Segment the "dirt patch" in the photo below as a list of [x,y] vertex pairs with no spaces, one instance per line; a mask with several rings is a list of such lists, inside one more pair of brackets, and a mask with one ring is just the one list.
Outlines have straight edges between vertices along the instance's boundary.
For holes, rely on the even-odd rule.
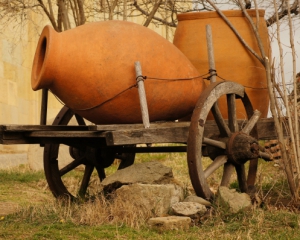
[[13,202],[0,202],[0,217],[5,216],[10,214],[15,213],[19,211],[20,207],[17,203]]
[[2,215],[3,216],[14,213],[29,205],[38,205],[43,204],[50,201],[54,199],[54,198],[49,189],[45,180],[41,180],[41,181],[33,183],[5,183],[5,182],[0,185],[0,219]]

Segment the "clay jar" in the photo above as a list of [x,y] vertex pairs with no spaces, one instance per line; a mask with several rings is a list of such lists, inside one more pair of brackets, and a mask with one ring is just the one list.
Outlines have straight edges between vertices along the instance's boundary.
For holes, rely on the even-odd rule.
[[[245,86],[246,91],[253,105],[254,109],[260,110],[263,118],[267,116],[269,103],[265,70],[263,66],[241,43],[233,32],[220,16],[217,12],[195,12],[191,13],[178,14],[178,26],[175,33],[174,44],[186,55],[201,74],[208,73],[209,68],[206,38],[206,25],[211,25],[216,69],[219,76],[227,80],[237,82]],[[260,55],[260,51],[250,24],[243,14],[241,10],[231,10],[229,11],[222,11],[225,15],[252,49]],[[259,9],[259,21],[256,20],[256,10],[248,10],[249,15],[252,17],[253,21],[258,23],[259,33],[262,40],[266,55],[270,56],[270,46],[267,28],[264,18],[264,11]],[[243,120],[246,116],[241,103],[237,104],[237,117]],[[224,97],[219,103],[222,114],[227,118],[226,99]],[[217,77],[217,81],[223,80]]]
[[142,122],[138,91],[136,85],[135,61],[140,61],[143,75],[147,77],[145,85],[150,121],[167,120],[174,120],[187,115],[193,111],[195,104],[205,85],[197,70],[184,55],[175,46],[153,31],[140,25],[124,21],[108,21],[87,24],[61,33],[55,32],[50,26],[46,26],[41,34],[35,54],[32,72],[32,86],[33,90],[48,88],[76,113],[96,124],[131,123],[138,123]]

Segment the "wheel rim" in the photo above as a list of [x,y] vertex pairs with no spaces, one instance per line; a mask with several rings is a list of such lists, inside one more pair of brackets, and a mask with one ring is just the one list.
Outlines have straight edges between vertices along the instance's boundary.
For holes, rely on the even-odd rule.
[[[219,185],[224,186],[228,186],[233,171],[236,170],[239,187],[242,192],[247,192],[249,186],[253,186],[255,181],[257,166],[257,157],[251,157],[250,165],[247,179],[245,171],[244,159],[237,159],[241,162],[234,162],[232,156],[228,155],[228,151],[231,149],[228,145],[229,140],[236,142],[233,134],[241,132],[246,135],[251,132],[251,135],[256,137],[257,133],[255,125],[258,119],[257,117],[252,117],[253,109],[250,100],[244,91],[244,87],[239,84],[231,82],[218,82],[209,85],[205,91],[201,95],[196,105],[191,121],[188,140],[187,151],[188,164],[189,172],[192,184],[197,195],[206,199],[213,199],[214,194],[212,192],[208,183],[207,178],[218,169],[223,167],[223,172],[222,179]],[[205,170],[202,163],[202,145],[204,142],[218,146],[218,149],[226,143],[226,148],[222,147],[223,153],[219,154],[209,166]],[[219,140],[211,139],[204,139],[204,128],[207,117],[210,111],[212,112],[219,130]],[[241,99],[247,114],[247,117],[252,125],[240,131],[236,115],[236,103],[237,97]],[[224,120],[217,103],[218,99],[223,95],[227,96],[228,119],[228,123]],[[216,140],[212,143],[208,140]],[[245,162],[250,159],[245,160]]]
[[[97,159],[91,161],[88,155],[84,154],[81,154],[79,150],[70,147],[70,155],[73,159],[70,163],[60,168],[59,165],[59,150],[62,144],[46,144],[44,148],[44,170],[47,182],[51,191],[56,198],[69,198],[73,200],[80,198],[85,198],[88,191],[91,187],[91,178],[93,182],[97,181],[98,183],[106,177],[104,168],[101,164],[97,164]],[[67,125],[74,115],[78,125],[85,125],[84,119],[78,115],[73,113],[69,108],[63,107],[55,119],[52,125]],[[77,191],[72,191],[70,185],[63,180],[63,177],[67,174],[75,170],[78,166],[83,166],[84,170],[79,183],[77,182]],[[121,163],[118,169],[124,168],[133,164],[135,155],[134,153],[124,154],[117,155],[116,158],[121,159]],[[105,157],[113,158],[111,162],[115,159],[115,154],[114,155],[105,153]],[[91,177],[95,168],[97,172],[97,177]],[[97,183],[93,184],[97,186]],[[83,146],[85,148],[89,147]]]

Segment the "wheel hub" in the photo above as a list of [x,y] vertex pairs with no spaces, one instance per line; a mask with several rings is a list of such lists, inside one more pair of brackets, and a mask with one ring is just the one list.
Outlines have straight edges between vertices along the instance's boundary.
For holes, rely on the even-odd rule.
[[249,160],[258,158],[259,156],[259,145],[256,139],[242,132],[236,132],[230,136],[227,146],[228,160],[232,162],[234,164],[243,164]]
[[75,159],[82,159],[82,164],[89,165],[97,166],[101,168],[106,168],[110,166],[113,162],[115,158],[115,152],[110,149],[104,148],[100,148],[86,147],[83,149],[76,148],[74,147],[69,147],[69,152],[72,158]]
[[78,159],[84,157],[85,155],[86,150],[85,149],[81,149],[73,147],[69,147],[69,151],[70,155],[73,159]]

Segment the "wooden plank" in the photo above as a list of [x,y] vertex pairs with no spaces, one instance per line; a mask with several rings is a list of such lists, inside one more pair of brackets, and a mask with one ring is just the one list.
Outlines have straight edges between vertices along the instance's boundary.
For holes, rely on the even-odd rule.
[[[258,134],[258,139],[263,140],[273,139],[277,139],[277,136],[275,128],[274,120],[271,118],[263,118],[258,120],[257,124]],[[210,121],[206,121],[205,126],[204,135],[206,138],[208,134],[216,134],[218,131],[217,127],[213,120],[208,120]],[[238,120],[239,128],[241,130],[245,127],[248,122],[249,121],[243,120]],[[288,138],[288,135],[285,128],[284,129],[284,136]]]
[[[257,124],[258,132],[258,138],[262,140],[275,139],[277,139],[277,137],[274,120],[272,119],[260,119]],[[283,133],[284,137],[288,137],[289,135],[284,126],[283,128]]]
[[147,129],[129,130],[125,130],[106,132],[106,142],[108,146],[117,145],[135,144],[146,143],[185,143],[187,138],[188,132],[188,127],[182,127],[180,128],[160,128],[150,129],[152,128]]
[[34,131],[32,132],[24,133],[24,136],[27,137],[37,137],[41,138],[46,137],[68,138],[101,138],[105,137],[105,134],[101,132],[95,131]]
[[70,146],[80,146],[84,145],[85,146],[98,147],[104,144],[106,139],[102,138],[74,138],[68,137],[70,138],[63,137],[65,138],[57,137],[45,137],[41,138],[35,137],[23,137],[25,136],[14,139],[12,138],[8,139],[4,139],[0,138],[0,144],[6,145],[23,144],[62,144]]
[[[149,129],[144,129],[143,124],[108,125],[89,126],[89,129],[94,129],[94,131],[87,131],[85,126],[51,126],[29,125],[0,125],[0,144],[23,144],[52,143],[58,143],[64,141],[80,141],[83,145],[87,139],[91,139],[91,141],[97,141],[97,139],[102,139],[106,138],[107,145],[123,145],[145,143],[186,143],[189,129],[189,122],[164,122],[165,123],[152,123]],[[273,119],[260,119],[257,124],[258,128],[259,139],[277,139],[276,135],[274,123]],[[210,134],[218,134],[218,129],[214,121],[206,121],[204,131],[204,136],[206,137]],[[247,121],[239,120],[239,130],[246,125]],[[86,130],[84,131],[73,131],[78,128]],[[71,129],[72,131],[60,131],[62,130]],[[108,129],[112,129],[115,131],[105,131]],[[287,136],[285,131],[285,136]]]
[[[135,144],[146,143],[184,143],[187,141],[189,126],[173,127],[153,128],[153,125],[151,124],[152,128],[148,129],[136,129],[122,130],[110,131],[106,132],[106,141],[108,146],[117,145]],[[276,139],[277,137],[275,129],[274,122],[272,119],[260,119],[257,124],[258,130],[258,138],[262,140],[265,139]],[[212,134],[220,134],[216,124],[214,120],[209,120],[211,121],[206,121],[204,129],[204,137],[207,137]],[[243,120],[238,120],[240,130],[246,125],[247,121]],[[286,131],[284,136],[287,136]],[[190,125],[185,123],[184,125]]]
[[97,131],[39,131],[30,131],[26,132],[22,131],[21,132],[5,131],[0,132],[0,144],[29,144],[52,143],[62,143],[66,141],[69,142],[74,142],[82,144],[87,144],[88,141],[92,141],[95,142],[99,139],[105,142],[105,137],[104,133]]
[[1,135],[0,137],[0,144],[6,145],[23,144],[39,144],[41,143],[40,139],[30,138],[24,138],[23,136],[19,136],[15,138],[11,137],[11,138],[4,139]]
[[86,126],[70,125],[65,126],[67,125],[0,125],[0,131],[22,132],[35,131],[88,131],[90,127]]
[[[88,126],[89,128],[89,130],[96,131],[106,131],[125,130],[144,129],[144,125],[142,124],[119,124],[117,125],[92,125]],[[189,127],[190,123],[191,122],[177,122],[173,121],[175,122],[156,122],[152,123],[151,121],[150,129],[163,128],[168,128],[185,127]]]

